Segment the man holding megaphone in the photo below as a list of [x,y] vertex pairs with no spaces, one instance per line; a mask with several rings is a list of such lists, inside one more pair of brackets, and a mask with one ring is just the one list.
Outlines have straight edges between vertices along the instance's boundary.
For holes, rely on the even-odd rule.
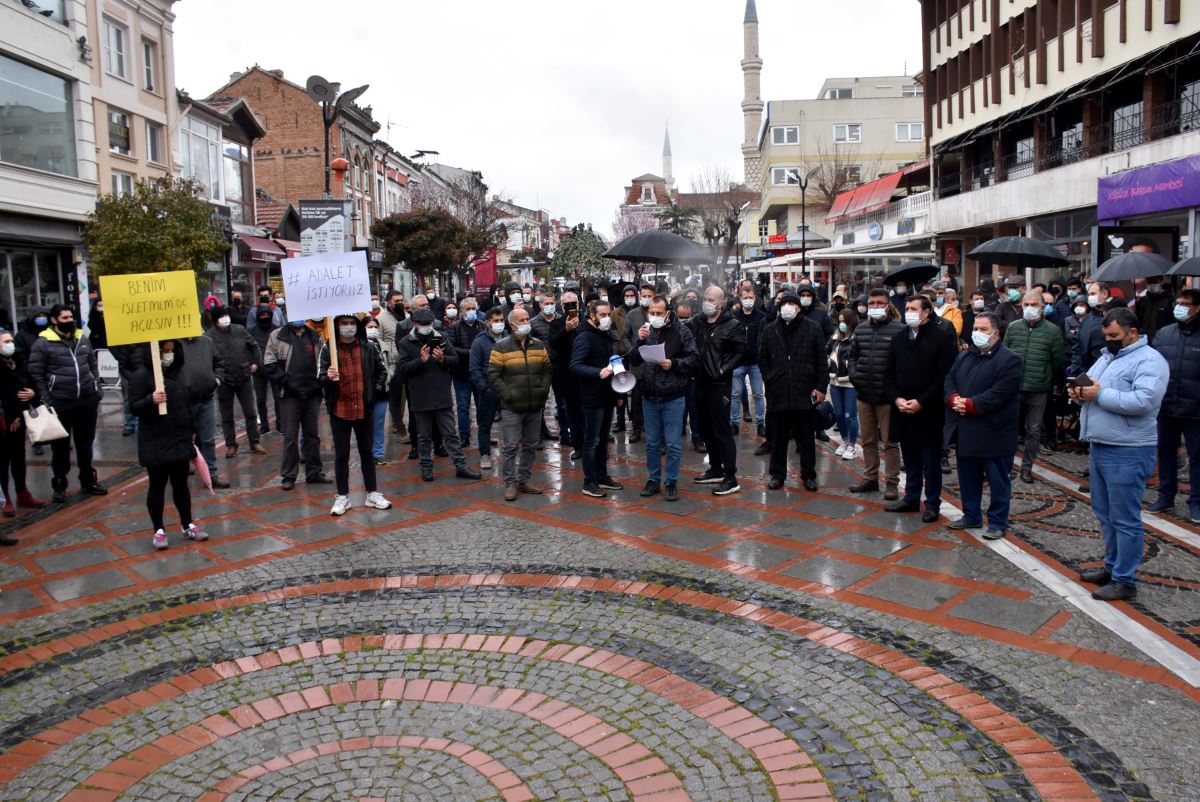
[[[611,428],[617,397],[611,380],[615,373],[614,362],[620,362],[620,356],[614,358],[611,332],[613,324],[611,305],[607,301],[597,300],[588,305],[588,318],[582,323],[572,349],[570,368],[571,374],[578,382],[583,411],[583,441],[584,494],[593,497],[605,497],[607,490],[620,490],[624,487],[608,475],[608,433]],[[617,379],[621,387],[628,387],[628,379]],[[622,375],[632,378],[632,374],[626,373],[621,364]]]

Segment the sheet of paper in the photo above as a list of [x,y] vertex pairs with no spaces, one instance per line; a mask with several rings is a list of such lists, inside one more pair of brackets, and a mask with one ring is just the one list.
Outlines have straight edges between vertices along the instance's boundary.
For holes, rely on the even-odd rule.
[[666,359],[664,344],[656,344],[654,345],[643,345],[639,347],[639,353],[645,362],[650,363],[656,363]]

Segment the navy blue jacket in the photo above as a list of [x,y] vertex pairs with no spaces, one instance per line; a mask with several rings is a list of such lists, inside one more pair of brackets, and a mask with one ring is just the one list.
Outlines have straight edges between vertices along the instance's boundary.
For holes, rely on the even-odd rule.
[[601,379],[599,375],[603,368],[607,367],[613,354],[614,341],[608,332],[602,332],[595,328],[588,319],[581,322],[572,350],[570,365],[571,376],[576,380],[579,386],[582,407],[600,408],[615,406],[616,394],[611,388],[610,379]]
[[[973,346],[959,353],[944,382],[944,396],[948,415],[957,421],[957,452],[960,456],[982,458],[1011,457],[1016,452],[1018,441],[1019,395],[1023,371],[1021,358],[1003,343],[999,343],[985,355]],[[966,415],[954,412],[950,405],[958,395],[971,401]]]
[[757,306],[753,307],[749,315],[745,314],[740,304],[732,310],[732,317],[744,326],[747,334],[745,351],[741,366],[750,366],[758,364],[759,359],[759,347],[761,335],[761,330],[767,318],[766,313]]
[[1194,419],[1200,418],[1200,320],[1193,319],[1190,323],[1175,323],[1159,329],[1152,345],[1167,361],[1170,373],[1166,391],[1160,410],[1160,416]]

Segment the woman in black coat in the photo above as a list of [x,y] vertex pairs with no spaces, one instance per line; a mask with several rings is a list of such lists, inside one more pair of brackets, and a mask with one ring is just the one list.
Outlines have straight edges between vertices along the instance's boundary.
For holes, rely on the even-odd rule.
[[[8,476],[12,475],[16,505],[34,508],[45,506],[43,502],[33,497],[26,486],[25,433],[23,412],[37,405],[37,396],[26,368],[25,356],[16,350],[13,333],[0,329],[0,491],[4,496],[2,511],[5,517],[15,516],[14,496],[8,494]],[[0,536],[0,545],[15,545],[17,540]]]
[[[180,379],[185,353],[178,341],[168,340],[160,344],[161,355],[151,354],[149,346],[143,347],[143,364],[133,376],[130,386],[131,409],[138,417],[138,448],[139,462],[147,471],[149,482],[146,501],[154,532],[152,543],[159,551],[169,546],[163,519],[166,485],[170,483],[184,538],[197,541],[207,540],[208,536],[193,520],[188,482],[189,467],[195,455],[195,424],[191,412],[191,393]],[[151,362],[157,356],[161,361],[163,376],[163,390],[156,390]],[[160,414],[158,406],[166,403],[166,414]]]

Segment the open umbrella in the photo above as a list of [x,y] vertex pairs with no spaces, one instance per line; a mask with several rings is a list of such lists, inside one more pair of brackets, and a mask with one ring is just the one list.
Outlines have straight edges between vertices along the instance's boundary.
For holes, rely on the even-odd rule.
[[1200,257],[1195,256],[1182,259],[1173,266],[1166,274],[1169,276],[1200,276]]
[[682,264],[706,264],[712,260],[709,252],[693,241],[667,231],[655,229],[641,232],[630,236],[615,245],[602,254],[603,258],[632,262]]
[[1064,267],[1069,265],[1069,260],[1064,257],[1053,247],[1041,241],[1025,236],[1005,236],[986,241],[968,253],[968,257],[986,266],[1001,265],[1021,268]]
[[1110,259],[1103,263],[1092,277],[1093,280],[1109,282],[1166,275],[1174,266],[1166,257],[1150,252],[1139,252],[1133,251]]
[[911,286],[917,285],[935,278],[939,272],[939,267],[927,261],[918,260],[905,263],[888,273],[883,280],[884,285],[891,287],[898,283],[903,282]]

